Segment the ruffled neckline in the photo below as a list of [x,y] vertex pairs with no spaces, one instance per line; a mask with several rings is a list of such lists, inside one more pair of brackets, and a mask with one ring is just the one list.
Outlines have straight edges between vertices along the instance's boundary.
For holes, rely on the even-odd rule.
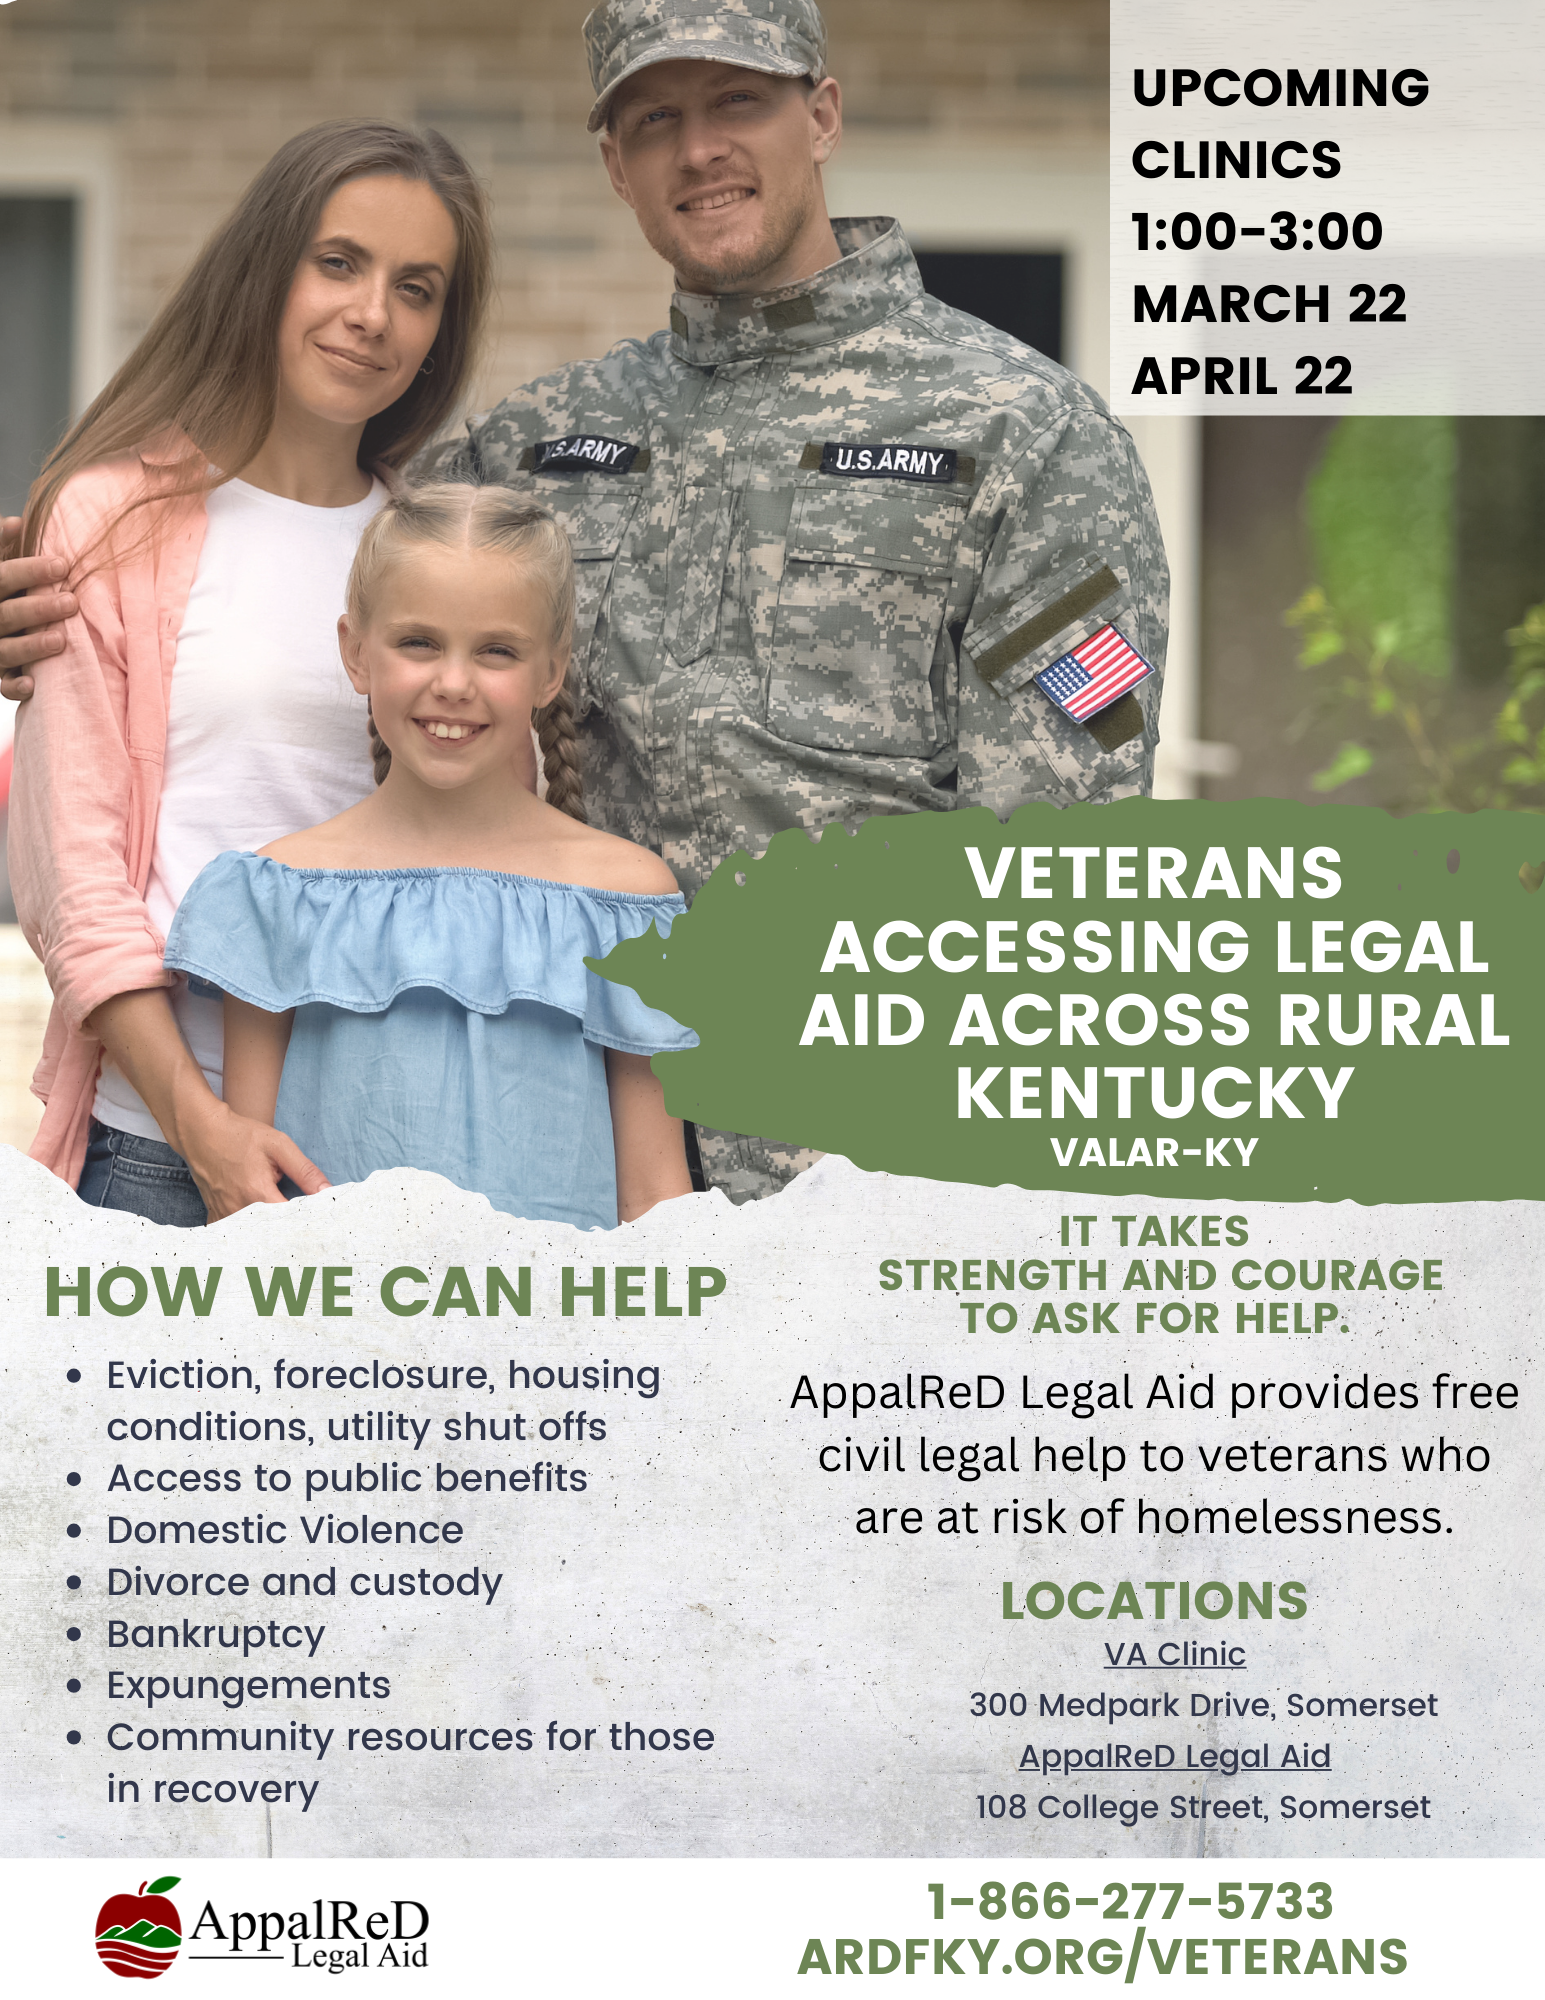
[[504,871],[452,865],[443,865],[396,869],[358,869],[301,868],[246,850],[231,850],[230,858],[255,864],[305,879],[371,882],[468,877],[547,890],[566,891],[598,900],[626,904],[667,904],[686,908],[680,892],[635,892],[615,890]]
[[680,894],[646,895],[469,868],[378,870],[296,869],[246,850],[218,855],[197,877],[174,917],[166,947],[166,966],[270,1013],[320,1003],[359,1013],[380,1013],[411,988],[434,988],[474,1013],[501,1015],[519,1000],[561,1009],[580,1022],[587,1039],[631,1053],[693,1046],[696,1036],[641,1001],[634,991],[598,977],[585,962],[605,958],[616,944],[654,928],[663,939],[686,904]]

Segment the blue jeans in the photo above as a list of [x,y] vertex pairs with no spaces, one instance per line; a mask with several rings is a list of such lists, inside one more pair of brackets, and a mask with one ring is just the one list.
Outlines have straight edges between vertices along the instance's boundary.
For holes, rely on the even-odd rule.
[[184,1158],[162,1141],[139,1137],[92,1120],[86,1158],[77,1191],[81,1199],[94,1207],[131,1212],[155,1223],[186,1228],[206,1225],[207,1210]]

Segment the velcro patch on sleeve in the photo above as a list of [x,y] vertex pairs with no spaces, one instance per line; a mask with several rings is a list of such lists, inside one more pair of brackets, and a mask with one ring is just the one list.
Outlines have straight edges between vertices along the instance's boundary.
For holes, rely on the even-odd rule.
[[897,479],[936,484],[971,483],[975,477],[975,460],[949,447],[899,444],[886,441],[867,442],[813,442],[806,446],[800,461],[800,469],[841,477]]
[[599,471],[622,473],[647,467],[650,455],[647,449],[623,440],[588,434],[575,434],[563,438],[537,441],[522,454],[518,469],[529,471]]
[[997,680],[1007,669],[1056,636],[1103,601],[1118,594],[1123,589],[1119,579],[1109,567],[1104,565],[1005,637],[974,662],[979,676],[990,684]]
[[1128,693],[1090,719],[1085,726],[1092,737],[1108,752],[1113,752],[1144,732],[1144,718],[1141,705],[1134,694]]

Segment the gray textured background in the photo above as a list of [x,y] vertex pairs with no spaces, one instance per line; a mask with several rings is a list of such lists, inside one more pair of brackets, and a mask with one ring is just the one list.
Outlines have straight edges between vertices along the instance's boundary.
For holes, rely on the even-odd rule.
[[[869,1176],[830,1160],[776,1201],[736,1212],[715,1195],[686,1199],[610,1236],[511,1221],[425,1175],[398,1174],[289,1208],[251,1211],[194,1238],[81,1209],[58,1181],[11,1152],[0,1157],[10,1253],[4,1273],[4,1650],[0,1660],[0,1846],[10,1855],[1009,1855],[1516,1855],[1540,1853],[1539,1748],[1515,1662],[1539,1622],[1534,1349],[1545,1241],[1536,1207],[1248,1209],[1252,1255],[1444,1258],[1444,1292],[1341,1294],[1350,1325],[1316,1337],[1136,1337],[1127,1293],[1116,1337],[968,1334],[952,1295],[878,1290],[880,1257],[1056,1256],[1059,1212],[1169,1212],[1146,1196],[1115,1204]],[[257,1497],[129,1499],[105,1491],[113,1464],[348,1463],[380,1452],[324,1443],[326,1415],[382,1403],[438,1419],[419,1460],[529,1464],[529,1447],[436,1447],[439,1417],[469,1407],[461,1396],[263,1395],[236,1400],[255,1415],[306,1415],[319,1442],[307,1447],[110,1446],[109,1416],[185,1412],[231,1398],[107,1391],[106,1360],[239,1359],[263,1372],[280,1353],[296,1360],[478,1360],[655,1362],[663,1372],[659,1397],[539,1392],[482,1396],[489,1412],[604,1414],[607,1441],[556,1453],[591,1473],[588,1493],[366,1502],[371,1513],[454,1515],[468,1525],[455,1567],[504,1571],[496,1604],[334,1599],[312,1671],[389,1673],[389,1702],[144,1708],[104,1700],[106,1671],[187,1671],[187,1654],[107,1651],[106,1543],[107,1514],[226,1517],[259,1505]],[[1322,1824],[1171,1821],[1168,1798],[1201,1788],[1184,1777],[1044,1785],[1014,1773],[1024,1743],[1145,1742],[1332,1741],[1332,1779],[1212,1779],[1209,1791],[1432,1798],[1432,1819]],[[910,1370],[1044,1380],[1214,1370],[1223,1410],[1083,1423],[1016,1410],[825,1422],[788,1408],[797,1378],[884,1378]],[[972,1690],[1118,1692],[1218,1690],[1241,1694],[1439,1695],[1437,1721],[1131,1725],[972,1719]],[[1302,1579],[1310,1614],[1297,1624],[1003,1622],[1000,1584],[1057,1578]],[[1097,1437],[1126,1445],[1132,1463],[1121,1479],[822,1475],[818,1446],[897,1430],[952,1441]],[[1136,1442],[1363,1441],[1428,1441],[1440,1431],[1492,1449],[1485,1475],[1144,1475]],[[1436,1370],[1522,1385],[1515,1414],[1226,1417],[1228,1379],[1327,1378],[1336,1369],[1427,1383]],[[1132,1532],[1136,1502],[1257,1504],[1264,1490],[1276,1504],[1442,1505],[1451,1536],[1177,1541]],[[1128,1495],[1118,1541],[856,1536],[856,1508],[1065,1498],[1078,1504]],[[226,1268],[212,1320],[43,1316],[45,1266],[178,1263]],[[592,1262],[722,1266],[730,1289],[696,1320],[557,1318],[559,1267]],[[530,1320],[393,1319],[371,1301],[386,1268],[532,1264],[536,1308]],[[108,1724],[273,1723],[293,1717],[340,1730],[327,1756],[110,1753]],[[353,1264],[354,1318],[257,1319],[242,1265]],[[978,1820],[976,1794],[1053,1790],[1159,1798],[1162,1817],[1132,1834],[1109,1822]],[[1103,1640],[1224,1637],[1248,1643],[1248,1674],[1101,1674]],[[532,1726],[530,1753],[348,1755],[349,1726]],[[312,1809],[151,1805],[154,1777],[321,1778]],[[613,1754],[603,1729],[622,1720],[715,1730],[711,1754]],[[247,1569],[392,1566],[389,1552],[305,1551],[297,1525],[284,1558],[245,1552]],[[548,1753],[544,1728],[550,1720],[602,1729],[591,1753]],[[141,1780],[140,1806],[106,1803],[107,1771]],[[1214,1253],[1223,1326],[1234,1324],[1227,1252]],[[1117,1297],[1129,1257],[1110,1247],[1106,1298]],[[296,1521],[296,1498],[260,1503]],[[252,1620],[283,1608],[251,1595]]]

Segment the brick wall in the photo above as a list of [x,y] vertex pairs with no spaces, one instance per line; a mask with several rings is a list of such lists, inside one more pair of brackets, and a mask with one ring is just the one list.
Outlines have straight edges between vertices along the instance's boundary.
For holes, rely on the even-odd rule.
[[[528,376],[662,323],[669,279],[610,190],[583,122],[590,96],[579,33],[586,0],[84,0],[19,0],[0,10],[0,127],[14,149],[35,119],[85,121],[109,133],[119,169],[120,208],[113,307],[118,353],[126,351],[212,224],[283,137],[326,116],[370,114],[438,125],[458,142],[493,189],[502,265],[498,333],[477,399],[486,403]],[[1106,22],[1105,0],[828,0],[832,69],[844,82],[852,131],[927,134],[969,143],[1032,142],[1087,151],[1104,145]]]

